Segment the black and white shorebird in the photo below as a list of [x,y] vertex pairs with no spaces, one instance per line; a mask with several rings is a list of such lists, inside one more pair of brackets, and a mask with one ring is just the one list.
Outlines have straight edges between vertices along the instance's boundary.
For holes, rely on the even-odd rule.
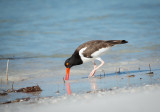
[[[65,64],[66,68],[66,75],[65,80],[69,80],[69,76],[70,68],[73,66],[82,64],[88,62],[92,61],[94,65],[94,69],[91,72],[89,76],[90,77],[94,76],[95,73],[97,69],[99,69],[104,63],[104,61],[99,57],[104,54],[108,51],[108,49],[115,45],[120,44],[124,44],[129,42],[125,40],[106,40],[108,41],[102,40],[91,40],[93,41],[89,41],[80,45],[75,51],[70,58],[67,59],[64,64]],[[101,62],[102,63],[98,66],[96,66],[95,60],[97,60]]]

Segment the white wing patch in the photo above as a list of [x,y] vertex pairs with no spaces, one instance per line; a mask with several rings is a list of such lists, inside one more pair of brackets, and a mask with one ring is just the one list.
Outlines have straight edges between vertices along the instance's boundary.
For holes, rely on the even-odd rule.
[[95,58],[99,57],[107,52],[110,48],[111,47],[106,47],[108,48],[102,48],[97,51],[96,51],[92,54],[90,55],[94,58]]
[[87,58],[83,56],[83,52],[88,48],[86,47],[82,48],[79,52],[79,54],[83,62],[84,63],[94,60],[94,58]]
[[83,62],[84,63],[95,60],[95,59],[99,57],[105,53],[107,52],[105,51],[107,51],[111,48],[107,47],[109,48],[102,48],[97,51],[96,51],[90,55],[94,58],[87,58],[83,56],[83,52],[88,48],[86,47],[85,47],[83,48],[79,51],[79,54]]

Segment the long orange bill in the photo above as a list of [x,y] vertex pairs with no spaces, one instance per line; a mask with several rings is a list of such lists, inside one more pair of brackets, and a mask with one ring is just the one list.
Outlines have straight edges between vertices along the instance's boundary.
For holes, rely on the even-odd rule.
[[66,75],[65,80],[69,80],[69,76],[70,68],[66,68]]

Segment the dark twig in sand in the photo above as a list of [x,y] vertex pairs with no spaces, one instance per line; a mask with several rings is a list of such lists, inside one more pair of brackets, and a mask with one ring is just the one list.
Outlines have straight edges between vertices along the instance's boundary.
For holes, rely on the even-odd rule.
[[127,76],[128,78],[133,77],[135,77],[135,75],[128,75],[130,74],[128,69],[126,69],[127,71]]
[[5,96],[9,94],[5,91],[1,91],[3,92],[0,92],[0,96]]
[[120,74],[120,67],[118,73]]
[[39,85],[30,87],[22,88],[21,88],[17,90],[14,91],[16,92],[22,92],[26,93],[35,92],[42,91],[42,90],[39,86]]
[[151,67],[149,63],[149,68],[151,73]]
[[63,81],[65,84],[65,80],[63,76]]
[[14,82],[13,80],[12,87],[12,91],[14,91],[14,89],[13,84],[14,86]]
[[140,72],[140,67],[138,69]]
[[42,89],[38,86],[40,85],[29,87],[23,88],[17,89],[19,90],[14,90],[13,85],[15,83],[12,83],[12,89],[13,90],[9,89],[6,91],[7,93],[14,92],[18,92],[29,93],[42,91]]
[[151,67],[149,63],[149,66],[150,72],[146,74],[153,74],[155,72],[151,72]]
[[[14,90],[13,86],[14,82],[12,84],[12,90],[8,89],[8,90],[0,93],[0,96],[4,96],[9,94],[7,93],[14,92],[21,92],[26,93],[39,92],[43,90],[38,86],[40,85],[29,87],[23,88],[17,89],[19,90]],[[20,98],[12,101],[8,101],[3,103],[0,103],[1,104],[6,104],[18,102],[31,100],[30,99],[30,97],[26,97],[28,98]]]
[[126,77],[135,77],[135,75],[129,75]]
[[30,97],[26,97],[28,98],[22,98],[11,101],[8,101],[0,104],[6,104],[18,102],[26,101],[30,100]]
[[9,59],[8,59],[7,64],[6,71],[6,75],[7,85],[8,83],[8,71]]
[[103,70],[102,71],[104,74],[104,78],[105,76],[105,71]]
[[59,89],[59,85],[58,85],[56,94],[59,94],[60,93]]
[[116,74],[116,79],[117,77],[117,67],[115,72]]

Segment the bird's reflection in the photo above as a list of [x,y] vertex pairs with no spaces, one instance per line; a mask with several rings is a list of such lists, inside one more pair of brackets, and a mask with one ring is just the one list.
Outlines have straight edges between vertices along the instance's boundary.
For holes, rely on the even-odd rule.
[[97,86],[96,82],[96,78],[93,78],[89,79],[89,81],[91,86],[91,90],[96,91],[98,89]]
[[70,88],[70,84],[67,80],[66,84],[68,96],[69,94],[70,96],[72,92]]
[[[89,79],[89,84],[90,82],[91,89],[93,92],[97,90],[98,88],[96,82],[96,78],[93,78]],[[66,83],[67,94],[70,95],[72,94],[71,85],[70,87],[70,83],[71,82],[67,81],[66,81],[65,85]]]

